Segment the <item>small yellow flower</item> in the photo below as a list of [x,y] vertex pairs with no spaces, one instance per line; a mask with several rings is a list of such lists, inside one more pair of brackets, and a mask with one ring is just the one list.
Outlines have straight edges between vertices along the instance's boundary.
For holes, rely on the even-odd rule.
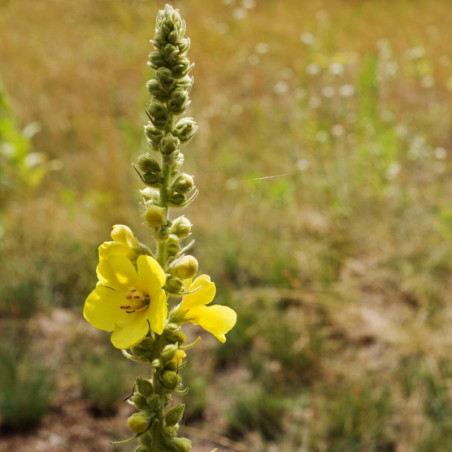
[[99,281],[95,290],[90,294],[85,302],[84,311],[84,317],[93,327],[106,331],[113,331],[111,338],[112,344],[119,349],[131,348],[140,342],[147,334],[150,328],[158,334],[162,334],[167,317],[167,306],[166,297],[163,287],[166,281],[166,276],[164,271],[156,260],[149,256],[142,255],[137,258],[137,269],[125,255],[117,254],[112,254],[100,260],[97,270],[97,274]]
[[175,363],[176,361],[177,366],[181,366],[183,362],[183,360],[186,356],[186,354],[183,350],[179,349],[176,352],[174,359]]
[[215,285],[210,279],[209,275],[201,275],[192,282],[192,278],[184,281],[186,291],[188,292],[197,289],[196,291],[183,297],[182,301],[174,313],[176,319],[180,314],[181,318],[178,323],[190,322],[196,325],[199,325],[212,334],[220,341],[224,343],[226,340],[225,334],[231,330],[235,324],[237,316],[234,310],[228,307],[219,305],[206,306],[214,299],[216,291]]
[[137,255],[135,248],[139,246],[139,244],[130,228],[124,225],[114,225],[111,234],[113,241],[104,242],[99,248],[99,257],[102,259],[114,254],[121,254],[126,256],[130,259],[136,259]]

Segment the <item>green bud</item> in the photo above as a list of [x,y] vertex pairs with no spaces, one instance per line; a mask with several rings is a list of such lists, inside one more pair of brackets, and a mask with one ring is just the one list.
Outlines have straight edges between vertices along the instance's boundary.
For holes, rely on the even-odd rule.
[[160,67],[156,72],[155,76],[158,81],[162,87],[166,90],[168,90],[173,83],[174,80],[173,77],[171,70],[165,67]]
[[155,228],[164,224],[165,220],[165,209],[159,206],[154,205],[150,205],[147,209],[144,214],[144,218],[147,224],[151,228]]
[[174,359],[175,356],[178,349],[177,345],[172,344],[168,344],[170,345],[165,346],[160,355],[160,360],[165,364],[170,361]]
[[156,188],[156,187],[160,187],[161,184],[163,179],[162,175],[159,172],[158,174],[154,173],[146,173],[142,175],[143,180],[146,185]]
[[170,133],[169,133],[161,140],[159,148],[160,152],[164,155],[169,155],[176,151],[179,147],[180,143],[179,139]]
[[161,49],[160,50],[161,54],[165,57],[165,59],[169,61],[173,61],[176,59],[180,52],[179,46],[168,43]]
[[148,429],[149,423],[149,416],[147,415],[143,412],[133,413],[128,419],[127,422],[130,429],[135,433],[143,433]]
[[188,106],[190,102],[188,96],[188,92],[182,89],[177,89],[171,96],[168,101],[168,110],[175,114],[181,114],[185,111]]
[[140,377],[136,377],[135,381],[137,386],[138,392],[142,394],[143,396],[147,397],[152,394],[153,394],[154,390],[153,384],[151,380],[145,379]]
[[171,193],[168,199],[168,205],[171,207],[181,207],[186,203],[187,199],[185,195],[181,193]]
[[176,150],[169,156],[168,163],[173,166],[171,174],[171,176],[174,176],[179,173],[178,169],[177,168],[182,165],[184,161],[184,157],[182,153],[180,151]]
[[165,416],[166,425],[175,425],[179,423],[183,415],[184,410],[185,408],[184,404],[180,403],[169,410]]
[[149,122],[149,123],[145,125],[144,130],[145,131],[145,135],[148,141],[155,150],[157,150],[160,142],[163,137],[163,132],[155,127],[152,123]]
[[185,438],[181,438],[176,437],[172,438],[167,442],[167,446],[171,448],[170,450],[176,452],[189,452],[191,449],[191,441]]
[[144,173],[156,173],[160,174],[161,172],[161,168],[159,163],[148,154],[143,154],[139,156],[138,161],[138,168]]
[[173,87],[176,89],[181,89],[187,92],[187,93],[190,92],[194,82],[194,78],[188,75],[186,75],[186,76],[176,80],[173,83]]
[[171,234],[177,235],[176,236],[180,239],[184,238],[190,235],[192,227],[192,223],[184,216],[180,216],[174,220],[170,229]]
[[194,187],[194,181],[193,176],[190,175],[186,173],[181,173],[175,180],[172,185],[171,189],[176,193],[180,193],[185,194],[192,190]]
[[149,54],[149,66],[156,70],[160,67],[169,67],[169,64],[164,57],[159,51],[154,51]]
[[185,317],[188,312],[188,310],[184,310],[180,309],[180,304],[177,308],[172,311],[171,312],[169,316],[169,322],[171,322],[177,324],[181,324],[186,322],[187,321],[186,317]]
[[147,110],[150,115],[153,119],[153,123],[156,128],[162,129],[167,126],[168,118],[168,112],[164,103],[154,98],[149,105]]
[[181,118],[177,123],[173,131],[173,135],[179,138],[180,142],[184,143],[188,142],[197,131],[199,126],[197,124],[192,118]]
[[149,187],[143,188],[145,189],[140,190],[140,192],[144,200],[144,201],[153,203],[154,204],[158,204],[160,197],[160,191],[154,188]]
[[176,324],[172,323],[168,323],[170,324],[167,324],[163,334],[167,340],[173,343],[178,343],[179,345],[183,345],[186,341],[186,337],[182,332],[181,327]]
[[181,54],[187,52],[190,47],[190,39],[188,38],[182,38],[177,45],[178,45]]
[[140,409],[144,409],[147,408],[147,401],[145,396],[138,392],[135,392],[132,397],[131,399],[136,408]]
[[153,96],[160,101],[165,102],[168,98],[168,93],[167,91],[157,79],[151,79],[146,83],[146,87],[151,96]]
[[180,241],[179,237],[173,234],[169,234],[167,241],[167,250],[168,256],[172,257],[178,254],[181,249],[180,245]]
[[159,370],[163,369],[163,366],[160,360],[158,359],[154,359],[151,364],[152,364],[152,367],[156,369],[161,369]]
[[173,76],[174,77],[179,79],[187,75],[192,68],[194,64],[190,64],[190,62],[188,58],[184,57],[178,59],[176,64],[173,66],[171,68]]
[[177,261],[176,268],[175,267],[176,275],[179,276],[183,280],[192,278],[197,274],[199,264],[195,257],[190,255],[186,255],[181,258]]
[[165,387],[169,389],[174,389],[182,382],[181,378],[175,371],[165,370],[162,374],[161,380]]
[[184,288],[184,285],[182,280],[181,279],[171,275],[169,276],[168,276],[166,281],[165,288],[169,293],[174,294],[178,294],[182,292]]

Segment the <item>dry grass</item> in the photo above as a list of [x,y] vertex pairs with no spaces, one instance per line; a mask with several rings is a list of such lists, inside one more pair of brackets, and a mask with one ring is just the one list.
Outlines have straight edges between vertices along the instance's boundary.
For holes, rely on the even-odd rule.
[[[190,114],[200,122],[200,131],[186,151],[186,168],[195,175],[201,196],[186,214],[193,221],[200,266],[217,280],[222,301],[234,305],[240,318],[226,345],[218,348],[206,337],[204,349],[192,359],[210,385],[206,406],[197,407],[200,427],[216,434],[229,435],[255,450],[352,452],[357,451],[446,451],[452,448],[450,334],[452,274],[452,134],[452,68],[450,15],[452,7],[448,0],[388,1],[199,1],[176,2],[187,22],[195,79]],[[143,84],[150,75],[145,65],[156,12],[163,2],[89,0],[29,2],[12,0],[0,4],[0,72],[21,126],[38,120],[42,130],[34,139],[32,148],[62,162],[62,171],[49,173],[37,192],[9,201],[3,220],[1,280],[17,282],[8,293],[33,294],[42,312],[64,304],[80,312],[84,297],[93,285],[97,243],[107,238],[112,223],[128,223],[146,241],[136,206],[138,182],[129,166],[143,147],[142,127],[147,94]],[[2,314],[15,315],[10,295],[1,295]]]

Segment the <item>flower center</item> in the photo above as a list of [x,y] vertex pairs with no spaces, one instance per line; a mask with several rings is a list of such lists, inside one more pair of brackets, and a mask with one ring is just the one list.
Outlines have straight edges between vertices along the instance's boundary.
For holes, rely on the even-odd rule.
[[133,288],[126,294],[126,303],[119,308],[125,309],[127,313],[133,313],[138,310],[150,304],[150,299],[149,295],[142,292],[134,288]]

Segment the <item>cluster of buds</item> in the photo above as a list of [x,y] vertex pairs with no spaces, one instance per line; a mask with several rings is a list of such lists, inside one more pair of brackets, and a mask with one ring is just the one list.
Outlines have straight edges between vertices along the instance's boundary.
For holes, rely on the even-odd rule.
[[[186,339],[179,325],[168,323],[162,335],[157,338],[152,334],[130,350],[129,358],[145,362],[151,361],[155,377],[152,379],[136,378],[135,391],[129,401],[138,411],[132,414],[128,420],[129,427],[140,440],[141,445],[136,448],[136,452],[145,452],[150,450],[167,450],[184,452],[190,450],[191,445],[189,440],[177,437],[180,421],[184,412],[184,404],[179,404],[172,407],[162,416],[161,415],[170,403],[172,399],[171,392],[185,394],[188,390],[183,388],[179,370],[184,364],[185,353],[183,350]],[[162,389],[165,394],[165,398],[161,397]]]
[[168,208],[179,208],[187,206],[198,194],[193,177],[180,169],[183,162],[183,155],[180,150],[181,144],[187,143],[195,133],[198,127],[194,119],[185,117],[176,121],[175,117],[184,113],[189,103],[189,94],[194,79],[188,74],[192,66],[186,55],[191,41],[185,37],[185,24],[178,13],[171,6],[166,5],[165,9],[158,14],[155,38],[152,42],[156,50],[149,55],[149,64],[156,73],[146,86],[152,98],[146,110],[149,120],[143,129],[151,150],[140,156],[135,167],[143,182],[148,187],[141,191],[144,210],[143,216],[146,224],[153,231],[154,237],[161,245],[160,249],[165,250],[165,256],[158,256],[163,263],[174,260],[168,267],[166,291],[179,296],[184,290],[183,280],[194,277],[198,266],[194,257],[184,255],[192,243],[185,247],[180,243],[191,234],[191,222],[183,215],[171,221],[168,217]]

